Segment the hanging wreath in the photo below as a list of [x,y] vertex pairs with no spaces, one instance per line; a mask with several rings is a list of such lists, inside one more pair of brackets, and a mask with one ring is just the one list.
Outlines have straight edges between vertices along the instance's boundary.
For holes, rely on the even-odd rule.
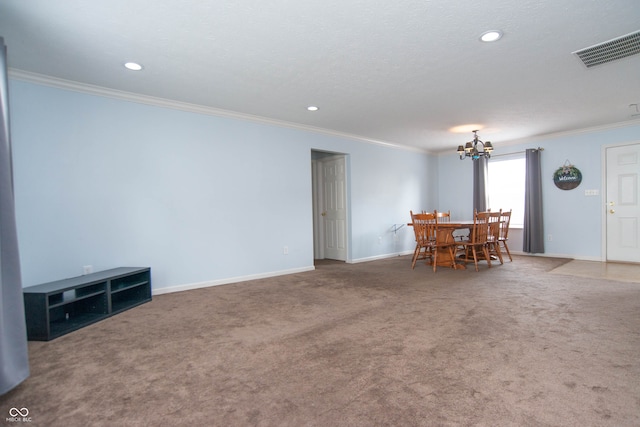
[[579,186],[582,180],[582,175],[579,169],[574,166],[570,164],[569,160],[566,160],[564,165],[559,168],[555,171],[553,176],[554,184],[559,188],[563,190],[570,190],[575,188]]

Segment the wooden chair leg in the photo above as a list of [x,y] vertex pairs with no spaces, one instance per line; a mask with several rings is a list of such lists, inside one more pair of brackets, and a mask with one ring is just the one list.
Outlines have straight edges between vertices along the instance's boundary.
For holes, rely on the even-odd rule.
[[512,262],[512,257],[511,255],[506,241],[503,241],[503,245],[509,258],[510,262]]
[[504,264],[503,259],[501,252],[499,241],[495,241],[490,243],[497,256],[500,262],[500,264]]
[[418,245],[414,251],[414,254],[412,260],[412,269],[416,268],[415,267],[416,262],[418,258],[420,250],[420,248]]
[[488,248],[488,245],[483,245],[482,247],[483,253],[487,261],[489,269],[490,267],[491,269],[491,260]]
[[436,272],[437,266],[437,260],[438,248],[436,248],[434,247],[432,251],[433,251],[433,257],[432,261],[433,267],[433,271]]
[[475,246],[472,246],[472,252],[475,266],[475,270],[478,271],[479,271],[478,266],[477,254],[477,250]]
[[449,246],[448,248],[450,256],[451,262],[451,267],[454,269],[456,269],[456,260],[455,255],[454,246]]

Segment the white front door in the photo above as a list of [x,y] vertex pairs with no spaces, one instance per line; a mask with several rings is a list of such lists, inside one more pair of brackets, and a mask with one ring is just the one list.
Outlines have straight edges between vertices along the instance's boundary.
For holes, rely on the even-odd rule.
[[624,145],[606,148],[606,248],[608,261],[640,262],[640,144]]
[[321,208],[321,219],[323,223],[324,235],[324,257],[330,259],[346,261],[347,255],[346,244],[347,220],[346,197],[346,163],[345,156],[337,156],[326,159],[323,159],[321,163],[322,173],[322,184],[323,190]]

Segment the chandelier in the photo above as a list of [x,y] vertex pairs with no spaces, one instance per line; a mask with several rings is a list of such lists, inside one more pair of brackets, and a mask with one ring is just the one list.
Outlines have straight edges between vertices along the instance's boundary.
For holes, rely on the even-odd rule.
[[[493,147],[490,141],[484,142],[479,139],[477,134],[477,130],[473,130],[474,137],[472,141],[467,142],[465,146],[459,145],[457,151],[459,155],[461,160],[467,157],[471,157],[472,160],[477,160],[482,157],[490,158],[491,152],[493,151]],[[482,145],[479,149],[478,144]]]

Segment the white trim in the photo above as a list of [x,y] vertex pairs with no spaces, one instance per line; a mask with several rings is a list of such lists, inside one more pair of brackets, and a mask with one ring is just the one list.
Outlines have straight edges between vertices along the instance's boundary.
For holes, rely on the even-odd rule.
[[[558,138],[602,131],[604,131],[640,125],[640,118],[638,118],[614,123],[578,129],[572,130],[527,137],[500,141],[500,146],[504,147],[528,144],[536,145],[540,142],[548,141],[550,139]],[[436,151],[437,156],[449,155],[452,153],[450,149]],[[491,158],[502,156],[502,154],[496,153],[494,149],[494,153]],[[427,151],[429,154],[435,154],[432,152]],[[508,153],[504,155],[510,155]]]
[[[601,262],[608,262],[608,254],[607,249],[608,245],[607,238],[607,178],[608,174],[607,165],[607,149],[621,147],[623,146],[640,144],[640,140],[633,140],[635,141],[619,142],[601,145],[601,189],[600,194],[602,210],[601,211]],[[623,262],[621,261],[610,261],[613,262]]]
[[99,96],[160,107],[207,115],[237,119],[323,134],[336,137],[345,138],[407,151],[431,153],[427,150],[393,143],[342,132],[263,117],[206,106],[139,94],[83,83],[62,79],[17,69],[10,68],[8,74],[10,78],[36,84]]
[[[283,121],[205,106],[117,90],[58,78],[9,67],[8,72],[9,78],[42,85],[84,93],[94,95],[189,112],[250,121],[323,134],[331,136],[345,138],[407,151],[425,153],[435,155],[444,155],[451,152],[447,149],[436,151],[393,143],[389,142],[312,126]],[[615,123],[567,131],[546,134],[542,135],[502,141],[501,146],[517,145],[561,137],[634,126],[640,124],[640,118]]]
[[321,178],[319,172],[320,168],[318,167],[319,163],[319,159],[313,159],[313,149],[311,153],[312,157],[311,165],[312,169],[312,209],[313,227],[312,225],[313,233],[313,251],[315,259],[324,259],[324,253],[323,249],[324,245],[322,229],[323,229],[321,221],[320,208],[322,205],[322,200],[321,187],[319,183]]
[[510,140],[501,141],[500,146],[507,146],[538,142],[556,138],[579,135],[587,133],[590,133],[640,125],[640,118],[636,119],[631,119],[624,121],[608,124],[589,127],[540,135]]
[[520,253],[512,251],[511,250],[512,254],[530,256],[542,257],[555,258],[563,258],[575,260],[592,261],[604,262],[600,257],[594,256],[578,256],[571,254],[559,254],[543,253],[539,254],[525,253]]
[[352,264],[374,261],[385,259],[392,258],[400,256],[409,255],[413,254],[413,250],[408,251],[395,253],[386,254],[363,258],[353,259],[346,262]]
[[315,266],[309,266],[295,269],[285,270],[274,272],[228,278],[224,279],[180,285],[169,287],[165,287],[151,290],[153,295],[159,295],[163,294],[209,287],[229,284],[247,281],[287,275],[315,270]]
[[[512,255],[526,256],[570,259],[575,260],[592,261],[605,262],[604,260],[594,256],[578,256],[570,254],[530,253],[526,253],[522,251],[518,251],[510,250]],[[347,262],[354,264],[385,259],[413,254],[413,250],[403,252],[387,254],[364,258],[357,259]]]
[[600,191],[601,205],[602,207],[600,211],[601,219],[601,257],[602,261],[606,261],[608,256],[607,251],[607,226],[606,207],[607,185],[607,160],[606,156],[608,145],[601,145],[601,187]]

